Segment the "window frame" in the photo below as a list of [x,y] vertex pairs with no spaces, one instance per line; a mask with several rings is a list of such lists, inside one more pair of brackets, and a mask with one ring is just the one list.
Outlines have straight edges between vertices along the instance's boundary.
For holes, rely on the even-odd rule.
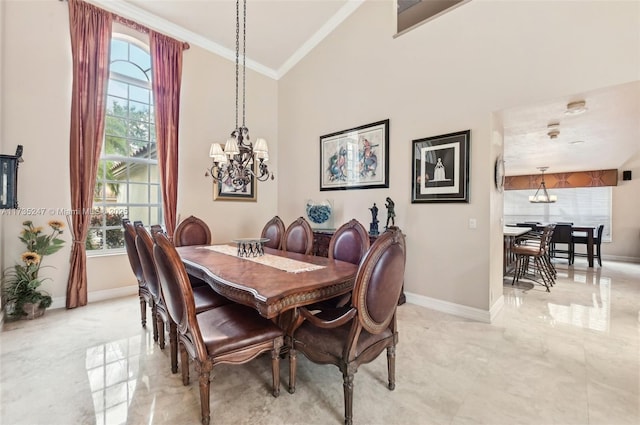
[[[115,62],[126,62],[140,69],[148,77],[146,82],[115,71],[109,71],[109,83],[116,81],[127,86],[127,97],[110,94],[108,85],[106,97],[110,98],[114,97],[126,101],[127,116],[111,115],[130,122],[130,103],[143,103],[150,113],[146,122],[148,126],[148,133],[146,139],[127,134],[121,137],[127,141],[128,154],[106,153],[108,135],[106,122],[109,118],[109,110],[105,111],[105,127],[92,206],[92,215],[97,209],[114,211],[123,218],[130,218],[132,208],[147,208],[146,214],[149,221],[146,226],[153,224],[164,224],[161,186],[158,165],[155,126],[155,103],[153,97],[150,50],[149,44],[124,33],[112,32],[111,41],[118,40],[128,44],[127,59],[118,58],[109,60],[110,65]],[[100,226],[89,225],[87,238],[92,237],[92,230],[99,229],[101,241],[96,249],[86,249],[87,256],[97,256],[124,253],[126,247],[109,248],[106,240],[108,231],[123,231],[122,223],[107,225],[107,214],[100,213],[102,222]],[[130,51],[132,45],[146,52],[149,56],[149,67],[146,71],[139,63],[131,62],[134,58]],[[132,181],[131,166],[137,164],[146,165],[146,181]],[[107,175],[108,170],[99,164],[117,163],[123,166],[123,178],[116,178]],[[106,195],[108,184],[120,184],[126,192],[124,200],[118,199],[119,192],[115,193],[115,202],[111,201],[112,197]],[[131,86],[141,88],[149,91],[148,103],[141,102],[139,98],[131,98]],[[146,187],[146,201],[132,200],[131,187]],[[134,156],[130,141],[141,141],[145,152],[144,158]],[[154,214],[158,219],[151,219]],[[98,188],[99,183],[102,187]]]

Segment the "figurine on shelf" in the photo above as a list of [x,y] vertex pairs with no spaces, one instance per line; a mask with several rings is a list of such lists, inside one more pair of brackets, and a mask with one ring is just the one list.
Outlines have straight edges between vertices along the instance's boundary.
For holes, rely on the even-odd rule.
[[375,203],[374,203],[372,207],[368,209],[370,209],[372,216],[372,221],[370,224],[370,229],[369,234],[373,236],[377,236],[379,234],[378,225],[379,222],[377,218],[378,210],[378,208]]
[[387,209],[387,219],[385,229],[389,228],[390,221],[391,222],[391,226],[395,226],[395,205],[394,201],[392,201],[390,197],[386,197],[386,203],[385,205]]

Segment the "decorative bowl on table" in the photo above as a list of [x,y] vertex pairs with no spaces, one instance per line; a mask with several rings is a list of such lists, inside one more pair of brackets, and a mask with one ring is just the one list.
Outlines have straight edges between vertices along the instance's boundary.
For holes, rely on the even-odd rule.
[[332,200],[323,200],[321,201],[307,200],[305,208],[306,217],[312,227],[319,229],[328,229],[333,228],[333,215],[334,209]]
[[267,238],[241,238],[239,239],[234,239],[233,242],[236,243],[238,257],[255,257],[264,255],[264,244],[270,240]]

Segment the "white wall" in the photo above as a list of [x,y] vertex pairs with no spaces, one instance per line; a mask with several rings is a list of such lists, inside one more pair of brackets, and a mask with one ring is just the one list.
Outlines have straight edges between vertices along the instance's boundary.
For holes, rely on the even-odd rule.
[[[257,202],[235,201],[213,201],[213,183],[210,177],[204,177],[205,172],[210,165],[209,148],[212,142],[224,143],[235,126],[235,64],[193,46],[185,53],[184,59],[180,129],[180,167],[178,199],[178,213],[181,219],[194,215],[203,219],[211,228],[213,242],[227,242],[234,238],[259,235],[262,227],[277,212],[278,187],[276,181],[257,182]],[[275,172],[277,181],[279,179],[278,160],[277,82],[247,69],[246,123],[252,140],[262,137],[268,141],[270,152],[269,169]]]
[[[640,73],[639,2],[501,2],[475,0],[394,40],[394,2],[367,2],[280,81],[279,94],[280,163],[284,164],[278,184],[281,195],[278,209],[287,221],[300,214],[303,199],[333,197],[339,210],[341,223],[353,217],[367,224],[370,219],[367,208],[375,201],[380,206],[387,195],[395,200],[398,225],[407,233],[408,255],[405,289],[413,294],[486,311],[499,299],[502,289],[502,197],[493,187],[493,164],[502,147],[502,136],[493,132],[492,111],[639,79]],[[390,189],[337,192],[318,192],[318,136],[386,118],[390,118]],[[411,140],[467,129],[471,129],[470,204],[411,204]],[[469,230],[468,219],[475,218],[479,228]]]
[[[612,243],[602,243],[601,249],[603,257],[618,259],[622,260],[640,262],[640,139],[638,145],[639,149],[637,154],[626,162],[619,170],[618,186],[613,187],[612,220]],[[622,170],[632,171],[632,181],[622,181]]]

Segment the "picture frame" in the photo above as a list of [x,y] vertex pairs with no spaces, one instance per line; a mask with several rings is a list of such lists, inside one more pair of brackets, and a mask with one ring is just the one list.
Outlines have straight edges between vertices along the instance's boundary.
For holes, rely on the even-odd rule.
[[389,188],[389,119],[369,124],[320,136],[320,191],[362,189]]
[[469,166],[470,130],[466,130],[447,134],[414,140],[412,142],[412,203],[418,203],[469,202]]
[[[213,201],[241,201],[256,202],[257,198],[257,187],[255,175],[251,175],[249,184],[240,188],[236,188],[232,185],[224,182],[219,182],[214,179],[213,190]],[[255,173],[257,165],[252,159],[250,163],[253,172]]]
[[0,209],[17,209],[18,207],[17,191],[18,169],[19,165],[22,161],[23,145],[18,145],[15,155],[10,155],[0,154]]

